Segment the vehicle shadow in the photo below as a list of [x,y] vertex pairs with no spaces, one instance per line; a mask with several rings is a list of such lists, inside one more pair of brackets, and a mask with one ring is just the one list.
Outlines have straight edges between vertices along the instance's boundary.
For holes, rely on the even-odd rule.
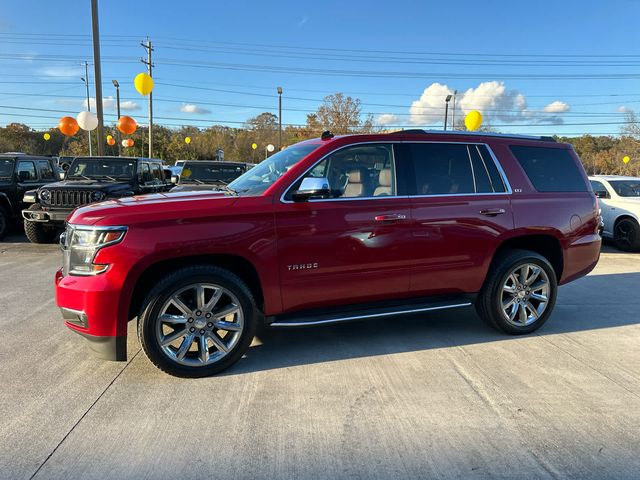
[[[330,326],[282,330],[270,329],[263,333],[239,363],[220,375],[235,375],[259,371],[359,358],[492,342],[517,341],[520,337],[503,334],[484,324],[471,307],[449,311],[347,323]],[[640,299],[637,295],[637,290],[640,285],[640,272],[619,274],[592,275],[560,288],[558,302],[553,313],[545,325],[533,335],[550,335],[626,326],[640,323]]]

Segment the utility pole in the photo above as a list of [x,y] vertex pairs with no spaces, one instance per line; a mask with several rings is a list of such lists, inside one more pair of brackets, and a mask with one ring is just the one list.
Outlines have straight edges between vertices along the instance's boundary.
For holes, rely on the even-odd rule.
[[451,100],[452,96],[453,95],[447,95],[445,101],[445,108],[444,127],[444,131],[448,130],[447,129],[448,113],[449,101]]
[[103,107],[102,91],[101,68],[99,34],[98,7],[97,0],[91,0],[92,20],[93,45],[94,63],[94,71],[96,98],[96,107],[98,120],[97,137],[97,156],[104,156],[104,130]]
[[[152,92],[149,93],[148,113],[149,117],[148,126],[148,130],[149,158],[152,158],[152,153],[153,149],[152,144],[152,129],[153,121]],[[147,66],[148,70],[148,74],[152,77],[152,69],[153,65],[152,60],[152,54],[153,50],[151,41],[148,36],[146,42],[147,43],[141,42],[141,46],[147,51],[147,59],[141,58],[141,62]]]
[[[120,101],[119,84],[117,80],[112,80],[112,82],[116,90],[116,96],[117,118],[117,122],[120,118]],[[122,140],[120,131],[117,129],[117,144],[118,156],[121,156],[121,140]]]
[[[80,79],[85,83],[86,91],[87,107],[87,111],[91,111],[90,108],[89,82],[88,67],[88,63],[89,62],[85,61],[85,77]],[[92,143],[91,132],[87,130],[89,145],[89,156],[92,156]]]
[[453,102],[452,121],[452,130],[455,130],[455,116],[456,100],[457,90],[454,90],[453,97]]

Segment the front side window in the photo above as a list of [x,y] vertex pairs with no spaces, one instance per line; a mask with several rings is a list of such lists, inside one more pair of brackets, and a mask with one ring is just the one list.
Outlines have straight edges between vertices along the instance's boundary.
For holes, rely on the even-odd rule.
[[17,174],[20,181],[33,181],[37,180],[37,177],[34,162],[30,161],[19,161],[17,168]]
[[640,197],[640,180],[613,180],[609,182],[618,195],[622,197]]
[[164,180],[164,174],[160,165],[161,164],[153,163],[155,164],[151,164],[151,171],[153,179],[157,180],[161,184]]
[[317,143],[304,143],[291,146],[273,155],[239,177],[228,185],[229,189],[239,195],[246,196],[252,196],[262,194],[292,167],[321,145]]
[[128,160],[106,159],[96,159],[76,158],[71,165],[67,173],[67,179],[88,179],[107,180],[111,181],[119,179],[130,179],[134,176],[135,170],[135,161]]
[[49,162],[47,161],[38,161],[37,163],[40,176],[41,179],[46,180],[54,179],[54,173]]
[[608,192],[606,188],[603,183],[594,180],[590,180],[590,183],[594,192],[604,192],[608,198]]
[[287,200],[291,197],[293,192],[298,188],[304,178],[327,178],[332,198],[364,198],[392,196],[396,195],[396,187],[393,148],[391,144],[367,144],[344,148],[331,154],[319,163],[292,187],[287,195]]

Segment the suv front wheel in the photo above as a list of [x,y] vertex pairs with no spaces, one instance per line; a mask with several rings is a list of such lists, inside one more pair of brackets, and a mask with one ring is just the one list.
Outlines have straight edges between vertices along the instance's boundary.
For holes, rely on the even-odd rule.
[[557,293],[557,279],[554,269],[546,258],[534,252],[523,250],[509,250],[500,255],[495,261],[476,303],[477,312],[485,322],[504,332],[515,335],[533,332],[545,323],[552,311],[555,304]]
[[[52,243],[54,242],[57,236],[58,232],[57,228],[49,226],[42,222],[39,222],[24,220],[24,230],[27,237],[31,243],[41,244]],[[42,207],[37,203],[30,206],[27,210],[36,211],[41,211]]]
[[229,367],[239,360],[249,347],[254,336],[257,322],[257,311],[251,292],[241,279],[226,270],[211,266],[195,266],[181,269],[166,276],[154,287],[147,297],[138,318],[138,335],[145,354],[158,367],[169,374],[181,377],[203,377],[217,373]]

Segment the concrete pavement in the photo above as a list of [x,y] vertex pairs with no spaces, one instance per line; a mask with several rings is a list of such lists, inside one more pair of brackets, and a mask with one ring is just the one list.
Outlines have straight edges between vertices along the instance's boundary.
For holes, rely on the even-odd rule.
[[107,363],[92,358],[82,338],[64,328],[54,303],[52,277],[61,259],[56,246],[35,246],[14,235],[0,245],[0,478],[165,479],[233,478],[296,479],[319,478],[638,478],[640,473],[640,254],[624,254],[607,247],[596,270],[588,277],[561,288],[555,313],[538,334],[514,339],[484,327],[472,309],[319,328],[271,332],[255,343],[245,358],[222,376],[191,380],[172,378],[155,369],[141,351],[131,324],[128,363]]

